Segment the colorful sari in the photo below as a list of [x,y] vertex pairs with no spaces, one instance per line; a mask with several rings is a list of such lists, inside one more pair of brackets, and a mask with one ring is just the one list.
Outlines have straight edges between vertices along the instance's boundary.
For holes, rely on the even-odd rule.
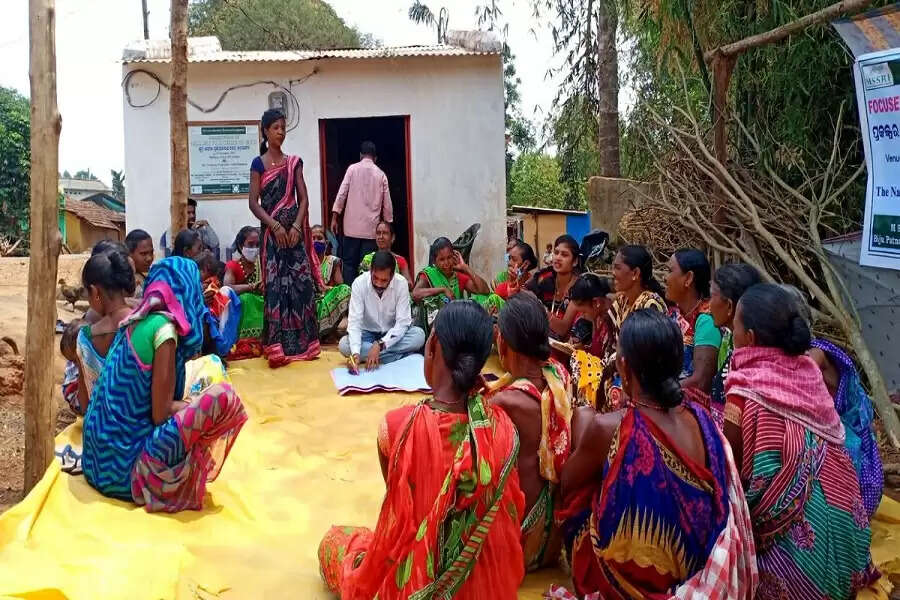
[[[442,294],[425,298],[419,302],[419,324],[428,335],[438,311],[449,301],[464,298],[464,285],[460,285],[460,278],[455,271],[449,279],[437,266],[431,265],[424,268],[420,273],[419,277],[425,276],[430,286],[434,288],[449,288],[454,296],[451,300]],[[477,302],[488,311],[491,316],[496,316],[505,305],[505,301],[495,294],[468,294],[469,298]]]
[[327,586],[344,600],[445,599],[483,600],[515,598],[524,574],[519,524],[525,503],[517,475],[518,435],[506,413],[485,403],[479,393],[468,398],[467,414],[446,413],[432,408],[426,402],[389,412],[381,429],[391,432],[379,437],[379,448],[389,448],[386,496],[375,529],[332,527],[318,549],[321,571]]
[[[228,361],[261,357],[263,353],[261,340],[264,318],[264,300],[262,294],[255,292],[246,292],[239,295],[240,309],[237,330],[237,338],[227,357]],[[240,261],[230,261],[226,266],[234,276],[236,284],[243,284],[254,285],[259,283],[261,270],[259,259],[256,260],[255,267],[250,274],[245,271]]]
[[728,444],[705,410],[693,403],[686,405],[697,420],[707,453],[706,464],[698,464],[687,455],[659,428],[636,408],[627,408],[613,439],[600,484],[575,494],[557,515],[563,522],[563,532],[576,592],[581,596],[597,593],[605,600],[657,598],[728,598],[752,600],[757,581],[751,525],[739,483],[739,477]]
[[92,393],[95,385],[103,369],[105,357],[100,355],[93,345],[92,341],[90,325],[85,325],[79,331],[76,341],[76,352],[81,363],[85,388],[89,397]]
[[[262,227],[261,269],[264,285],[264,319],[261,339],[264,353],[271,367],[278,367],[294,361],[315,359],[320,351],[316,301],[317,292],[324,287],[316,253],[313,249],[307,215],[303,220],[300,244],[290,248],[278,248],[274,233],[266,225]],[[279,223],[286,232],[290,231],[298,216],[299,206],[295,191],[295,172],[303,167],[300,157],[287,155],[281,165],[266,170],[260,177],[260,204],[264,211]]]
[[546,552],[554,533],[554,512],[560,473],[571,452],[571,422],[573,411],[571,399],[568,392],[570,384],[569,375],[562,365],[551,359],[542,370],[546,385],[542,392],[528,379],[513,380],[508,373],[490,386],[493,394],[512,389],[524,392],[539,404],[541,411],[541,438],[538,452],[540,476],[545,480],[545,484],[536,503],[529,511],[522,523],[522,542],[526,571],[533,571],[544,566]]
[[[363,257],[360,263],[359,272],[361,274],[370,270],[372,261],[376,252],[370,252]],[[395,273],[401,273],[401,271],[404,266],[408,266],[406,260],[401,256],[392,252],[396,262],[395,269]]]
[[726,401],[725,394],[725,383],[730,367],[731,359],[734,349],[732,332],[723,329],[724,332],[717,359],[717,372],[713,379],[710,396],[710,411],[714,419],[722,430],[724,427],[724,410]]
[[874,412],[870,398],[862,386],[855,366],[851,358],[841,348],[826,340],[813,338],[812,346],[823,351],[827,357],[836,367],[840,375],[837,392],[834,398],[835,408],[845,428],[845,447],[853,463],[859,481],[863,503],[870,518],[875,513],[881,500],[884,477],[881,460],[874,434],[871,428]]
[[[155,263],[150,270],[141,304],[123,321],[106,357],[102,372],[93,390],[84,421],[83,469],[87,481],[104,495],[143,505],[148,512],[175,512],[186,509],[197,510],[202,507],[207,482],[216,478],[234,440],[247,418],[239,398],[228,383],[216,383],[192,394],[184,366],[202,347],[204,306],[198,269],[193,261],[179,257],[171,257]],[[140,359],[132,334],[146,318],[160,320],[173,328],[176,336],[174,400],[185,400],[188,405],[157,426],[152,421],[152,364]]]
[[[317,301],[317,316],[319,327],[319,336],[323,339],[335,334],[340,323],[348,314],[351,291],[350,285],[341,284],[333,287],[319,297]],[[328,254],[321,263],[321,274],[322,280],[327,286],[331,280],[334,270],[341,263],[337,257]]]
[[223,357],[228,356],[238,339],[242,310],[242,304],[239,296],[229,286],[222,286],[217,289],[216,293],[209,302],[206,318],[209,335],[213,342],[216,354]]
[[[703,299],[692,312],[686,315],[682,314],[676,305],[671,308],[669,314],[681,330],[684,344],[684,355],[682,372],[680,376],[682,380],[694,374],[694,354],[696,342],[701,346],[708,345],[712,347],[714,342],[718,342],[714,346],[717,352],[721,346],[721,335],[713,324],[710,308],[710,303],[709,299]],[[695,387],[686,387],[682,390],[690,400],[700,404],[709,410],[711,406],[709,394]],[[698,339],[698,333],[702,333],[704,339]],[[715,340],[710,338],[716,336]]]
[[734,350],[731,370],[725,384],[727,400],[724,419],[741,429],[743,458],[741,476],[753,524],[760,576],[759,598],[825,598],[833,600],[851,598],[879,577],[870,557],[871,530],[854,468],[844,448],[844,429],[817,365],[808,356],[789,356],[778,348],[746,347]]
[[[576,384],[577,404],[593,406],[602,412],[616,411],[624,406],[624,400],[620,377],[614,368],[618,335],[626,318],[634,311],[644,309],[654,309],[666,314],[667,310],[665,302],[659,295],[646,289],[629,305],[624,294],[617,293],[609,312],[606,355],[599,357],[582,350],[575,351],[570,360],[570,364]],[[601,386],[605,389],[602,399],[599,394]]]

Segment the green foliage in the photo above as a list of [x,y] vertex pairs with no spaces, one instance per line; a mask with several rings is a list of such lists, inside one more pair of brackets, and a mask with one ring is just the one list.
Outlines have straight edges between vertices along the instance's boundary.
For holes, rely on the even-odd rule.
[[29,230],[30,186],[30,107],[29,100],[12,89],[0,87],[0,235],[12,240],[27,238]]
[[62,177],[68,179],[72,177],[69,171],[65,169],[61,176]]
[[596,118],[592,112],[591,103],[581,95],[575,95],[568,99],[561,107],[552,122],[550,130],[553,142],[557,148],[557,159],[560,169],[560,179],[565,188],[564,208],[574,210],[583,210],[587,208],[586,190],[588,177],[599,173],[598,131],[596,124]]
[[111,184],[113,196],[121,202],[125,202],[125,190],[124,183],[125,177],[123,171],[118,171],[111,169]]
[[[833,0],[725,0],[725,4],[701,0],[659,0],[655,3],[644,0],[623,22],[624,33],[634,44],[630,69],[635,78],[632,83],[639,101],[623,122],[623,176],[640,178],[651,172],[651,152],[663,152],[674,147],[648,117],[651,108],[667,119],[676,119],[671,107],[690,105],[696,115],[704,117],[703,127],[711,127],[707,75],[698,55],[717,46],[772,29],[830,5]],[[845,103],[848,110],[840,147],[849,149],[860,141],[851,68],[852,58],[828,22],[808,28],[785,41],[750,50],[738,59],[729,90],[729,106],[762,145],[764,158],[790,185],[797,185],[809,174],[821,169],[831,150],[832,130],[840,105]],[[729,133],[732,159],[741,162],[755,160],[755,153],[733,123]],[[863,182],[848,189],[846,207],[859,208]],[[841,178],[857,168],[863,158],[861,150],[851,160]],[[679,65],[684,69],[687,92],[686,98]],[[887,5],[887,0],[877,0],[873,6]]]
[[521,153],[515,160],[510,173],[511,192],[508,196],[508,205],[538,206],[548,208],[565,208],[566,187],[560,182],[560,168],[556,158],[548,155],[531,152]]
[[92,173],[91,173],[90,169],[84,169],[76,172],[73,178],[79,180],[83,180],[96,181],[99,179]]
[[366,43],[370,45],[378,45],[372,36],[362,34],[354,28],[348,27],[327,2],[320,0],[200,0],[191,4],[189,19],[189,34],[193,36],[214,35],[218,37],[224,49],[239,51],[354,48]]

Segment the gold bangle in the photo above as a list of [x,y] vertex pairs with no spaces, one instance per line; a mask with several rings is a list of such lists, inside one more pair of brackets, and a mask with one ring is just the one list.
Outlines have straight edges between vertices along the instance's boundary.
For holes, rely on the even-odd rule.
[[292,228],[296,230],[297,232],[302,234],[302,228],[300,227],[295,223],[293,225],[292,223]]

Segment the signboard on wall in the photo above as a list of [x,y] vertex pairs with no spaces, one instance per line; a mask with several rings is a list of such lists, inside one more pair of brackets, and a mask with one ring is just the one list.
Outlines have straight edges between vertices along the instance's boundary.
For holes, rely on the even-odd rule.
[[868,176],[860,264],[900,270],[900,48],[863,55],[857,58],[854,69],[858,106],[868,172]]
[[226,122],[189,122],[188,127],[190,189],[191,196],[223,197],[246,196],[249,192],[249,178],[251,161],[258,155],[259,145],[259,121],[228,121]]

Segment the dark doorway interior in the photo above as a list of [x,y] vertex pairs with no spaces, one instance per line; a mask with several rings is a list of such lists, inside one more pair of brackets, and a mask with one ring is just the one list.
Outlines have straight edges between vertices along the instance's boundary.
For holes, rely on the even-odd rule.
[[412,268],[412,254],[410,244],[412,227],[411,218],[411,200],[409,196],[409,179],[408,116],[325,119],[319,120],[322,173],[323,215],[327,215],[325,222],[329,222],[332,207],[347,168],[359,160],[360,144],[368,139],[376,145],[378,156],[377,163],[387,176],[392,200],[396,239],[393,250],[409,260]]

